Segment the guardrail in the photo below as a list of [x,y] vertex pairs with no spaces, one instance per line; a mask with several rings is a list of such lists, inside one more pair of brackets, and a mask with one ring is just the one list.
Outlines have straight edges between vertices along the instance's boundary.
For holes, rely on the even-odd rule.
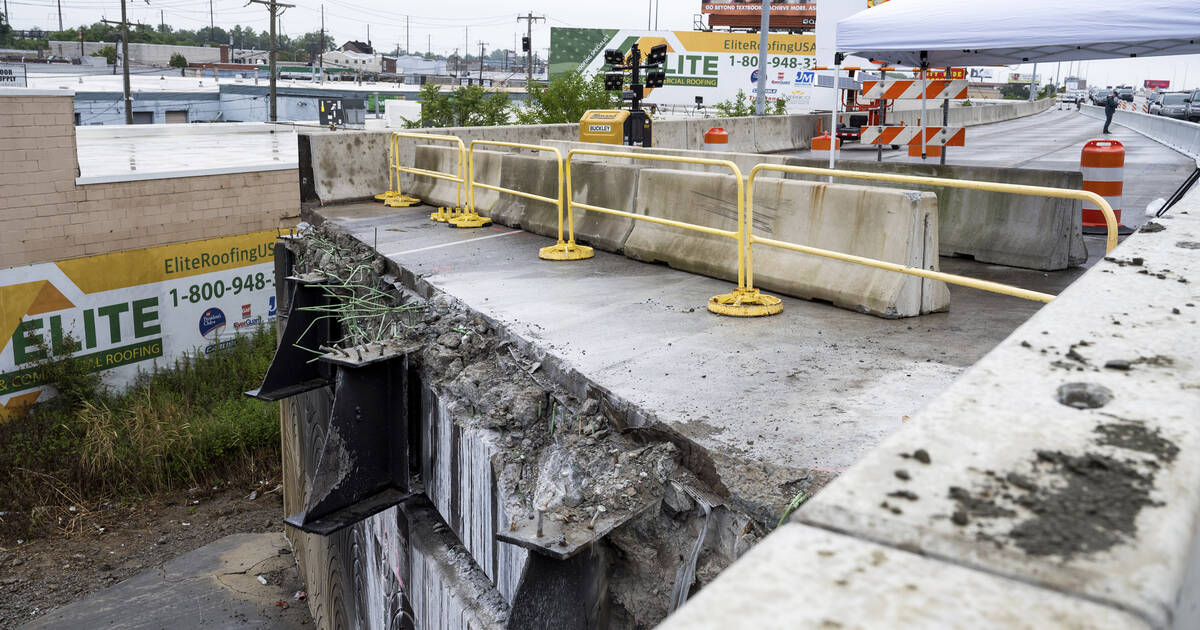
[[[1123,126],[1176,150],[1196,160],[1200,168],[1200,124],[1151,114],[1118,110],[1114,114],[1113,123]],[[1080,109],[1084,115],[1100,120],[1104,120],[1104,107],[1085,105]]]
[[388,174],[389,180],[388,191],[375,195],[375,199],[382,201],[389,207],[408,207],[420,203],[419,199],[402,193],[400,186],[400,180],[398,167],[398,138],[394,135],[389,137],[388,158]]
[[[738,286],[733,292],[712,297],[707,304],[708,310],[715,313],[734,316],[749,317],[772,315],[782,311],[782,302],[779,298],[761,293],[746,284],[747,272],[744,181],[740,170],[732,161],[702,158],[581,149],[569,150],[565,163],[566,175],[566,208],[570,224],[570,214],[575,208],[673,227],[733,239],[737,244]],[[571,160],[576,155],[586,155],[726,167],[732,171],[737,183],[737,228],[734,232],[680,221],[631,213],[587,204],[574,201],[571,173]]]
[[770,246],[940,281],[985,291],[1047,303],[1054,299],[1053,295],[1028,290],[1008,285],[914,267],[755,236],[752,229],[753,214],[754,184],[759,172],[768,171],[926,185],[981,190],[995,192],[1085,200],[1096,204],[1105,218],[1108,230],[1106,244],[1106,254],[1117,245],[1117,223],[1111,206],[1100,196],[1092,192],[1034,186],[904,175],[770,164],[757,164],[747,177],[746,241],[749,276],[746,287],[753,288],[753,244],[758,243]]
[[[468,206],[472,215],[478,216],[475,204],[474,188],[478,187],[502,193],[510,194],[524,198],[555,204],[559,216],[558,241],[556,245],[543,248],[539,251],[539,257],[554,260],[575,260],[589,258],[595,254],[592,248],[578,245],[574,242],[572,230],[570,243],[564,242],[562,237],[563,183],[564,176],[563,157],[557,148],[522,143],[476,140],[471,142],[469,150],[468,175],[469,179],[468,190]],[[558,166],[557,193],[556,199],[498,186],[476,182],[474,176],[474,150],[477,145],[495,146],[553,153]]]
[[[737,288],[730,293],[712,297],[707,304],[709,312],[740,317],[773,315],[782,311],[782,300],[755,289],[753,279],[753,244],[759,244],[842,261],[1044,303],[1052,301],[1055,296],[1013,286],[757,236],[753,234],[754,185],[760,172],[767,171],[855,179],[1079,200],[1094,203],[1106,220],[1106,254],[1117,246],[1117,220],[1111,206],[1099,195],[1088,191],[968,180],[758,163],[745,178],[733,161],[704,158],[588,149],[571,149],[564,160],[559,149],[538,145],[497,141],[472,140],[469,153],[458,137],[396,132],[390,150],[398,183],[400,171],[459,183],[459,207],[450,215],[441,207],[430,219],[452,222],[461,227],[477,227],[491,221],[475,213],[475,187],[556,205],[558,220],[557,244],[540,249],[538,257],[549,260],[580,260],[594,257],[593,248],[576,244],[574,230],[574,209],[579,209],[733,239],[737,244]],[[728,230],[597,206],[574,201],[571,163],[576,155],[726,167],[734,176],[737,187],[737,230]],[[484,145],[554,153],[558,168],[557,197],[553,198],[475,181],[475,147]],[[399,165],[396,139],[403,137],[436,140],[457,143],[459,150],[459,176]],[[469,204],[465,212],[461,206],[461,192],[465,186]],[[461,176],[465,153],[467,157],[467,176]],[[567,238],[564,240],[564,214]]]
[[[394,162],[393,167],[397,175],[397,189],[399,188],[398,179],[401,172],[453,182],[457,184],[456,195],[456,208],[439,207],[437,211],[430,214],[430,220],[449,223],[458,227],[477,227],[467,220],[465,225],[458,225],[457,221],[467,217],[468,212],[463,205],[463,191],[466,180],[464,173],[466,158],[466,147],[458,136],[401,132],[392,132]],[[456,144],[458,149],[457,175],[453,176],[442,172],[399,165],[398,140],[401,138],[447,142]]]

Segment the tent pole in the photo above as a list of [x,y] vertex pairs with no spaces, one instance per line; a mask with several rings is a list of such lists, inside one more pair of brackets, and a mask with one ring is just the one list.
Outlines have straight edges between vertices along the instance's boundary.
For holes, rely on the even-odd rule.
[[921,63],[920,68],[922,92],[921,105],[921,119],[920,123],[921,127],[920,131],[921,137],[921,157],[923,161],[926,159],[926,130],[928,126],[927,109],[927,82],[926,71],[928,66],[927,55],[927,51],[921,51]]
[[[837,120],[840,106],[840,92],[839,88],[840,78],[840,68],[844,57],[843,53],[835,52],[834,59],[834,103],[831,116],[831,135],[829,160],[828,165],[831,170],[834,168],[836,151],[838,144]],[[828,179],[829,183],[833,183],[833,178],[831,175]]]

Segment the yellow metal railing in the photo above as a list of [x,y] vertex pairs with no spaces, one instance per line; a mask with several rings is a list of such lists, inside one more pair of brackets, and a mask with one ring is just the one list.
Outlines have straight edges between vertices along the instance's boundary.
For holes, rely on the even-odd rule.
[[392,134],[389,138],[387,165],[389,181],[388,189],[383,193],[375,195],[375,199],[383,201],[388,207],[408,207],[420,203],[419,199],[403,193],[400,186],[400,178],[398,168],[398,138]]
[[[573,212],[575,208],[673,227],[733,239],[737,244],[737,259],[738,287],[732,293],[715,296],[708,301],[708,310],[715,313],[739,316],[760,316],[776,314],[782,310],[782,303],[779,298],[761,293],[747,284],[746,233],[744,179],[739,168],[732,161],[702,158],[583,149],[570,150],[565,161],[566,183],[566,210],[570,240],[574,242],[573,227]],[[629,159],[716,166],[730,169],[735,178],[737,186],[737,230],[730,231],[675,220],[632,213],[578,202],[574,201],[571,171],[572,158],[577,155],[588,155]]]
[[[475,201],[475,187],[510,194],[524,198],[554,204],[561,216],[563,193],[563,159],[560,151],[554,148],[544,146],[509,142],[476,140],[471,142],[468,152],[468,206],[470,214],[478,217]],[[555,157],[558,169],[558,176],[556,197],[552,198],[517,190],[475,181],[475,147],[480,145],[524,149],[533,151],[553,153]],[[592,253],[591,248],[582,248],[575,246],[576,254],[586,250],[587,256],[577,256],[573,259],[591,257]],[[563,245],[560,224],[559,235],[559,245]],[[480,220],[490,222],[490,219],[480,217]],[[552,246],[543,249],[543,251],[556,248]]]
[[[397,175],[397,181],[401,172],[420,176],[424,176],[456,183],[456,206],[452,208],[440,207],[429,216],[431,220],[449,223],[458,227],[476,227],[466,220],[466,225],[459,226],[457,222],[469,214],[463,205],[463,201],[466,178],[465,174],[466,162],[466,146],[457,136],[404,132],[392,132],[393,148],[393,167]],[[399,160],[398,140],[401,138],[451,143],[457,146],[458,151],[457,170],[455,175],[419,168],[400,165]]]
[[747,288],[753,288],[753,244],[758,243],[770,246],[940,281],[948,283],[1040,302],[1050,302],[1055,296],[1003,284],[919,268],[755,236],[752,229],[755,180],[760,172],[769,171],[957,188],[961,188],[1026,195],[1086,200],[1095,203],[1105,217],[1108,228],[1106,252],[1110,252],[1117,244],[1117,226],[1115,214],[1103,198],[1092,192],[1034,186],[904,175],[767,164],[758,164],[751,171],[747,179],[746,241],[748,268]]

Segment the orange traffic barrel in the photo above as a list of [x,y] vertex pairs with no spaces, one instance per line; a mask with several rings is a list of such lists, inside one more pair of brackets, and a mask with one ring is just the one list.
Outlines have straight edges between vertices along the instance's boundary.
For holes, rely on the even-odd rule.
[[722,127],[712,127],[704,135],[704,150],[709,151],[728,151],[729,135]]
[[812,138],[810,149],[814,157],[829,158],[831,149],[835,157],[839,154],[840,144],[840,139],[832,138],[828,133]]
[[[1115,140],[1091,140],[1084,145],[1081,156],[1082,186],[1083,190],[1093,192],[1105,199],[1112,208],[1118,224],[1121,224],[1121,213],[1123,190],[1123,170],[1125,155],[1123,144]],[[1103,215],[1095,204],[1089,201],[1083,201],[1082,223],[1083,227],[1107,227]]]

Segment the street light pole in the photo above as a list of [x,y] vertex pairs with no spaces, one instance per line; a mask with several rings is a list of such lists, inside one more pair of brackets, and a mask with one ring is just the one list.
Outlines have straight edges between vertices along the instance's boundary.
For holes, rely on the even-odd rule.
[[767,53],[769,45],[769,31],[770,9],[771,0],[761,0],[761,13],[759,47],[758,65],[757,69],[758,77],[756,91],[756,115],[761,116],[765,114],[765,106]]

